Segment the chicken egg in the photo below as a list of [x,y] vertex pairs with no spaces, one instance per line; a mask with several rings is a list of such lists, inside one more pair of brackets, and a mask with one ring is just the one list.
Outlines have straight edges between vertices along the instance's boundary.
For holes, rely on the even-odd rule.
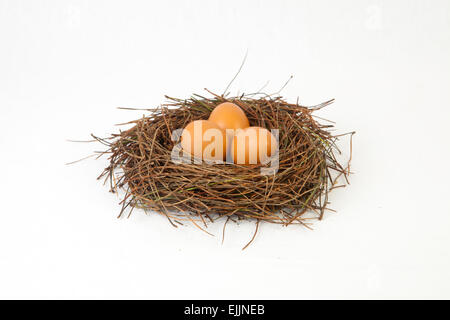
[[278,144],[276,139],[269,130],[261,127],[249,127],[245,129],[238,130],[231,143],[231,158],[235,164],[265,164],[271,156],[275,154],[278,148]]
[[181,147],[196,158],[208,160],[224,160],[226,156],[227,142],[225,131],[216,124],[215,122],[207,120],[195,120],[197,121],[190,122],[184,129],[181,136]]
[[225,102],[220,104],[214,108],[210,115],[209,120],[214,122],[220,127],[225,130],[230,129],[243,129],[249,127],[249,121],[243,110],[240,107],[233,103]]

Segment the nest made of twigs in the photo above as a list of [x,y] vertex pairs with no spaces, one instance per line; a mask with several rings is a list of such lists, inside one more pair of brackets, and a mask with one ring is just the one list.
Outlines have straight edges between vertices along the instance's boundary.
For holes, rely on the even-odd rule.
[[[307,224],[311,215],[306,216],[307,211],[316,219],[321,219],[328,204],[328,193],[336,183],[337,176],[344,176],[346,185],[349,168],[340,164],[334,154],[339,151],[335,143],[338,138],[330,133],[333,123],[321,124],[313,114],[317,110],[333,102],[332,100],[313,107],[302,106],[297,103],[288,103],[280,97],[262,96],[242,96],[230,98],[213,94],[210,99],[197,95],[185,100],[167,97],[170,101],[155,109],[146,109],[150,114],[129,123],[134,124],[131,128],[105,139],[95,138],[108,146],[109,164],[99,178],[104,177],[110,182],[112,192],[125,189],[120,216],[128,209],[139,208],[164,214],[174,226],[188,220],[200,227],[223,217],[234,220],[253,219],[287,225],[294,223]],[[172,140],[172,130],[183,128],[192,120],[207,119],[215,106],[226,101],[233,102],[243,109],[249,119],[250,125],[279,130],[279,166],[277,172],[271,175],[262,175],[260,165],[172,163],[172,148],[179,142]]]

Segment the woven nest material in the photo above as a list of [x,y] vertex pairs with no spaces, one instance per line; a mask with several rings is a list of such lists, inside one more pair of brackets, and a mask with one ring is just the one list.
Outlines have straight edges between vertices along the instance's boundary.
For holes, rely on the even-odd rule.
[[[280,97],[260,96],[242,96],[230,98],[213,94],[212,99],[197,95],[185,100],[167,97],[170,102],[155,109],[147,109],[151,114],[130,122],[133,127],[105,139],[94,137],[109,147],[104,153],[109,155],[109,165],[100,176],[109,180],[112,193],[122,188],[125,192],[119,217],[128,209],[141,208],[149,212],[158,212],[166,216],[174,226],[189,220],[200,228],[222,217],[234,220],[253,219],[287,225],[297,223],[306,225],[311,218],[321,219],[328,204],[328,192],[335,186],[337,177],[344,176],[346,185],[349,168],[340,164],[334,154],[339,151],[335,143],[338,137],[331,134],[332,123],[320,124],[312,113],[334,101],[332,100],[313,107],[308,107],[286,102]],[[226,101],[234,103],[241,107],[248,117],[250,125],[279,130],[279,163],[277,173],[262,175],[261,168],[265,165],[257,165],[174,163],[172,159],[172,150],[180,141],[173,141],[172,132],[176,129],[184,128],[190,121],[207,118],[216,105]]]

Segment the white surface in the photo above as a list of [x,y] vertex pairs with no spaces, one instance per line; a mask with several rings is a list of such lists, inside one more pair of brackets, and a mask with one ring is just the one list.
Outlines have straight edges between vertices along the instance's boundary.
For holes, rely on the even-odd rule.
[[[448,201],[450,92],[450,2],[445,0],[423,1],[40,1],[0,1],[0,163],[2,170],[0,189],[0,298],[377,298],[450,298],[450,205]],[[337,102],[319,114],[335,121],[340,132],[355,130],[351,187],[336,190],[331,196],[332,207],[339,212],[314,225],[315,230],[263,224],[254,243],[246,251],[240,251],[252,235],[254,224],[229,225],[224,245],[220,245],[222,225],[212,225],[209,231],[218,236],[212,238],[193,227],[172,228],[164,217],[137,212],[129,219],[116,220],[119,209],[118,199],[95,179],[107,162],[88,160],[69,167],[63,164],[103,148],[99,145],[69,143],[65,139],[88,139],[91,132],[104,136],[119,129],[112,125],[139,117],[142,113],[119,110],[115,107],[151,107],[164,102],[164,94],[185,98],[194,92],[203,94],[205,87],[221,93],[239,66],[247,49],[248,59],[231,92],[254,92],[270,79],[267,91],[277,91],[291,74],[295,76],[282,95],[294,102],[298,95],[304,104],[315,104],[334,97]]]

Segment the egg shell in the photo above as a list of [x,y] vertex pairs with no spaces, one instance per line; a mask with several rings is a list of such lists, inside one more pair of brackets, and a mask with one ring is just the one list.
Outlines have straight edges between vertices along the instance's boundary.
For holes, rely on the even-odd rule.
[[231,158],[235,164],[246,164],[244,165],[266,163],[271,156],[275,154],[278,148],[278,143],[276,139],[269,130],[261,127],[249,127],[245,129],[238,130],[232,141],[230,150],[231,154]]
[[181,136],[181,145],[183,150],[197,158],[207,160],[223,160],[226,158],[227,142],[225,131],[214,122],[207,120],[195,120],[197,121],[190,122],[184,129]]

